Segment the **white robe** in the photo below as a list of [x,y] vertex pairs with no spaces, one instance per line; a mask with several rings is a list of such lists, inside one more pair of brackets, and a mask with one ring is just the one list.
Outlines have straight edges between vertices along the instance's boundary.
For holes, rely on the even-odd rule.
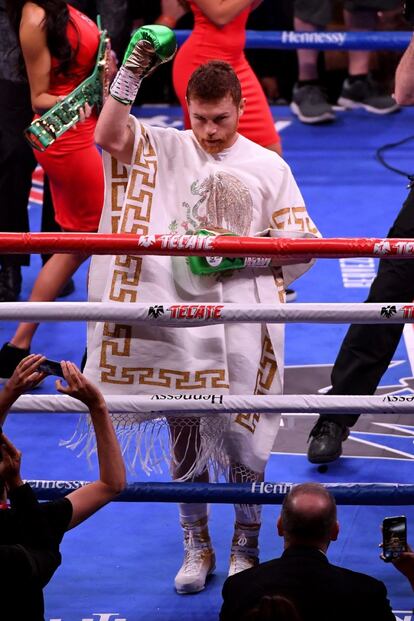
[[[318,236],[318,232],[308,214],[301,195],[289,167],[279,156],[239,135],[233,146],[217,155],[208,154],[201,148],[192,132],[146,126],[135,120],[135,140],[132,164],[127,167],[104,153],[106,187],[104,208],[99,233],[188,234],[202,228],[221,227],[240,235],[254,235],[269,228],[272,235],[290,237]],[[232,324],[176,328],[100,323],[88,325],[88,358],[85,372],[100,388],[104,394],[280,394],[283,388],[284,329],[282,325]],[[299,264],[283,268],[243,269],[227,275],[200,276],[192,274],[184,257],[154,256],[96,256],[92,259],[89,281],[89,301],[145,302],[149,305],[179,303],[283,303],[285,287],[309,268],[310,264]],[[204,417],[201,422],[202,446],[199,457],[200,471],[212,456],[224,451],[231,462],[238,463],[255,472],[263,472],[279,427],[279,415],[238,414],[226,417]],[[141,451],[141,462],[146,472],[151,469],[150,450]]]

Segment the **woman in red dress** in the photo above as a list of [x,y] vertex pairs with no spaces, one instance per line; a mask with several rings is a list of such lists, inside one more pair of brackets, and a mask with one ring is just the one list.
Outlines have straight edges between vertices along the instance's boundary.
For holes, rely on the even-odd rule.
[[249,139],[280,154],[281,150],[280,138],[275,128],[273,119],[262,88],[256,76],[248,63],[244,54],[246,23],[250,12],[259,4],[261,0],[188,0],[189,6],[194,15],[195,23],[192,33],[179,50],[174,61],[173,74],[174,87],[183,109],[186,129],[190,126],[185,97],[187,85],[191,75],[196,68],[209,60],[218,59],[226,61],[233,67],[241,83],[243,96],[246,100],[246,108],[239,125],[239,132]]
[[[99,30],[94,22],[62,0],[37,0],[33,3],[22,0],[7,0],[7,7],[13,26],[18,33],[25,67],[29,81],[32,105],[36,118],[62,99],[91,74],[95,64],[99,43]],[[104,184],[101,158],[93,140],[97,116],[88,110],[83,121],[57,139],[45,152],[34,151],[36,158],[49,177],[56,219],[63,231],[82,232],[93,232],[97,230],[103,203]],[[39,273],[30,297],[30,301],[50,301],[55,299],[65,284],[86,257],[79,255],[54,254]],[[22,323],[9,343],[0,352],[0,376],[10,376],[2,363],[4,358],[6,364],[14,358],[16,362],[26,355],[37,326],[32,323]]]

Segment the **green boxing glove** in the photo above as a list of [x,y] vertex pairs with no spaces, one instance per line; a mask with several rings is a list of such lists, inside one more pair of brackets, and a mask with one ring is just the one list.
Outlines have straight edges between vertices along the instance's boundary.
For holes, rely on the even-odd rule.
[[125,105],[132,105],[138,92],[142,79],[152,73],[159,65],[172,59],[177,48],[175,33],[169,28],[161,25],[151,25],[139,28],[133,35],[123,59],[123,63],[110,88],[110,93],[113,98]]
[[[231,270],[239,270],[247,267],[256,268],[264,268],[270,265],[272,259],[257,257],[250,258],[234,257],[236,258],[213,256],[209,257],[193,256],[189,256],[188,262],[191,272],[197,275],[211,275],[219,272]],[[218,233],[204,229],[200,229],[195,233],[199,235],[224,235],[237,236],[232,233]]]

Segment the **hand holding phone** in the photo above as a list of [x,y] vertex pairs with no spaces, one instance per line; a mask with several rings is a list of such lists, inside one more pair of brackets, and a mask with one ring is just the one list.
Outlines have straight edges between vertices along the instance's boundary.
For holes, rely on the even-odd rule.
[[58,376],[63,378],[64,377],[62,369],[60,362],[48,359],[46,359],[38,366],[39,370],[49,375],[53,375]]
[[384,518],[382,525],[383,542],[382,549],[382,557],[385,562],[391,562],[396,560],[400,557],[401,553],[407,551],[407,535],[406,516],[396,516],[394,517],[388,517]]

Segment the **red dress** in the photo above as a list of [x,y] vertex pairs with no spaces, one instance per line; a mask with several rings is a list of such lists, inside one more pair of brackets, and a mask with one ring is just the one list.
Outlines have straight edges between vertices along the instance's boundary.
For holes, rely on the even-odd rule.
[[[94,114],[83,122],[79,123],[60,137],[44,152],[34,151],[37,160],[49,177],[56,221],[64,230],[78,232],[92,232],[97,230],[103,205],[104,191],[103,172],[101,158],[94,141],[94,132],[98,116]],[[99,32],[95,23],[80,12],[68,5],[70,17],[67,30],[70,45],[76,52],[67,75],[54,72],[59,62],[52,56],[52,67],[48,93],[58,96],[68,94],[93,72],[99,43]]]
[[250,12],[249,8],[245,9],[227,25],[220,27],[211,22],[192,0],[189,3],[195,19],[194,28],[190,36],[180,48],[175,58],[173,69],[173,77],[174,87],[184,112],[185,127],[190,129],[190,124],[185,97],[187,85],[191,75],[196,68],[207,61],[218,59],[226,61],[233,67],[241,83],[243,97],[246,97],[246,108],[239,125],[239,132],[247,138],[265,147],[281,141],[275,128],[273,119],[262,88],[256,76],[248,63],[244,54],[246,23]]

